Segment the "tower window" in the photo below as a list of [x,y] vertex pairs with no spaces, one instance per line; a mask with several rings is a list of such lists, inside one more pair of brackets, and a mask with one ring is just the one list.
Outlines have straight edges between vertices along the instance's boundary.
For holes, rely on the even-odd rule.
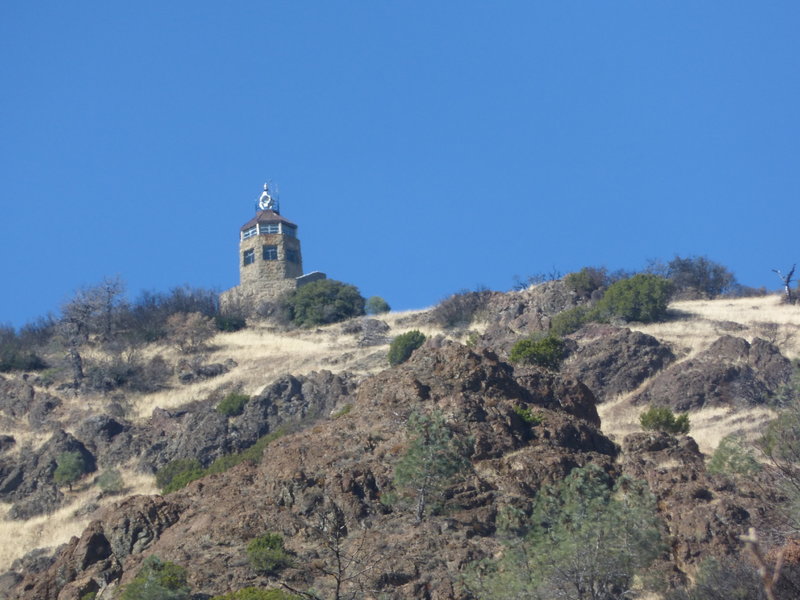
[[286,260],[290,262],[297,263],[299,263],[299,255],[297,251],[293,249],[286,249],[285,253],[286,255]]
[[242,232],[242,239],[246,239],[253,236],[257,234],[257,226],[255,225]]
[[293,227],[282,222],[281,227],[281,232],[285,235],[295,238],[297,237],[297,232],[296,227]]
[[271,245],[263,245],[263,260],[278,260],[278,253],[277,246]]
[[263,223],[259,225],[259,230],[260,234],[275,234],[279,233],[279,224],[275,223],[269,223],[263,224]]
[[255,262],[255,254],[253,249],[243,251],[243,265],[247,265],[251,264]]

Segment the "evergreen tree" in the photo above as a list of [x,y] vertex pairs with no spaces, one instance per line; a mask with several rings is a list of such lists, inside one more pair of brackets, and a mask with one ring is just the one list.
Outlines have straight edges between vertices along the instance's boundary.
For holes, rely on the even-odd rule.
[[414,412],[409,418],[407,428],[410,440],[408,449],[395,466],[394,481],[396,487],[403,492],[405,496],[414,498],[415,510],[415,520],[418,524],[423,519],[426,509],[430,507],[438,508],[442,505],[446,489],[472,467],[467,457],[470,449],[469,441],[457,435],[447,426],[441,413],[437,412],[427,415]]
[[72,484],[88,471],[88,466],[84,457],[79,451],[68,451],[60,454],[56,460],[56,468],[53,474],[55,482],[60,485],[67,484],[71,492],[72,488]]
[[514,510],[506,511],[504,522],[508,537],[503,557],[497,561],[489,560],[476,565],[467,583],[480,597],[493,598],[588,600],[620,600],[628,598],[635,574],[652,563],[663,549],[654,499],[644,483],[621,477],[613,487],[607,474],[596,466],[591,465],[575,470],[559,484],[540,491],[530,518]]
[[126,586],[120,596],[121,600],[188,600],[190,596],[190,590],[187,583],[187,573],[185,568],[170,562],[161,560],[155,556],[149,556],[144,562],[141,569],[135,578]]

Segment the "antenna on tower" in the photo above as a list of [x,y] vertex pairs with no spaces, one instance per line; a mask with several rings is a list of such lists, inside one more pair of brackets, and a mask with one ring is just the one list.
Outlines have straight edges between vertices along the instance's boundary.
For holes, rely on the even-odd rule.
[[257,201],[257,210],[270,210],[279,214],[279,201],[277,193],[277,186],[269,180],[268,182],[264,184],[264,188],[262,193]]
[[268,185],[273,202],[273,206],[272,210],[278,214],[280,214],[280,190],[278,184],[272,180],[268,180]]

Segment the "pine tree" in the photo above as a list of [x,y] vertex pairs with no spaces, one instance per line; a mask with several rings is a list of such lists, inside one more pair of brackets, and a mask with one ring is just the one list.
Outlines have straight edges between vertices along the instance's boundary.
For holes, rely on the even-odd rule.
[[438,412],[428,415],[414,412],[409,418],[407,428],[410,440],[408,449],[395,466],[394,482],[396,487],[415,499],[415,523],[421,522],[429,506],[440,507],[443,502],[446,489],[472,468],[467,456],[470,448],[469,440],[455,434],[445,423],[444,417]]

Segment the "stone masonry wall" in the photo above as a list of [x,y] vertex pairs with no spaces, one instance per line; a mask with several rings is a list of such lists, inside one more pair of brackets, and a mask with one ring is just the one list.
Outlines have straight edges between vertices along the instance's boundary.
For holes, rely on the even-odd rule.
[[[256,235],[240,242],[239,262],[240,266],[240,286],[246,288],[253,286],[260,288],[272,281],[290,278],[293,279],[303,274],[302,259],[299,240],[282,234]],[[277,246],[278,260],[263,260],[262,246]],[[254,250],[255,262],[245,266],[243,258],[246,250]],[[297,263],[286,260],[287,250],[294,250],[298,258]]]
[[[297,278],[303,275],[300,241],[296,238],[281,234],[262,234],[241,241],[239,249],[240,285],[224,292],[220,296],[220,306],[222,310],[240,309],[249,312],[256,310],[265,302],[273,301],[283,294],[298,288]],[[278,260],[263,260],[263,246],[276,246]],[[254,256],[254,262],[244,265],[244,252],[252,249]],[[296,262],[286,260],[288,250],[293,250],[298,258]]]

